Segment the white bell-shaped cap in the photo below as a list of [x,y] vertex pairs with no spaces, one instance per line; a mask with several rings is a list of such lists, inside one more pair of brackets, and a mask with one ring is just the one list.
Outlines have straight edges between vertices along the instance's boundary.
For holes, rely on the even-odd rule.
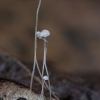
[[46,30],[42,30],[40,33],[40,37],[47,37],[51,34],[50,33],[49,31],[45,29]]
[[45,80],[48,80],[48,76],[43,76],[44,81]]

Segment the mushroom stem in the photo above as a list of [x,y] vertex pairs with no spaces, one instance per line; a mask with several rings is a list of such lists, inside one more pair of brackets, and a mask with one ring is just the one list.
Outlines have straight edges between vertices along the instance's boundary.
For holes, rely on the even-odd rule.
[[35,31],[35,35],[34,48],[34,61],[32,74],[31,79],[30,86],[30,90],[32,90],[32,86],[34,75],[36,63],[36,56],[37,44],[37,35],[36,35],[38,24],[38,15],[41,3],[42,0],[39,0],[39,4],[38,5],[36,14],[36,18]]

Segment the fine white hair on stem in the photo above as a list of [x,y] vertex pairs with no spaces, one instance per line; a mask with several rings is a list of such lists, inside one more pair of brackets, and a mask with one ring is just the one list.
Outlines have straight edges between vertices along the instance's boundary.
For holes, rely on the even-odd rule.
[[30,86],[30,90],[32,90],[32,86],[34,75],[36,63],[36,56],[37,44],[37,35],[36,35],[38,24],[38,15],[41,3],[42,0],[39,0],[39,3],[37,9],[36,15],[36,19],[35,30],[35,34],[34,47],[34,61],[32,74],[31,79]]

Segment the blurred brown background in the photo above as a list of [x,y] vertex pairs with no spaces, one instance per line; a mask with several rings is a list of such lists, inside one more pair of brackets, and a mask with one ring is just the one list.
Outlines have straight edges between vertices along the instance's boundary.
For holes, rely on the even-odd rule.
[[[99,0],[94,0],[96,1],[90,0],[42,0],[42,3],[39,15],[39,23],[38,30],[40,31],[44,29],[48,29],[51,33],[51,34],[48,38],[49,43],[48,45],[47,62],[52,64],[51,65],[58,70],[68,73],[85,74],[99,74],[100,72],[100,4]],[[15,57],[22,61],[31,62],[33,62],[34,40],[35,15],[38,3],[38,0],[0,0],[0,48],[5,51],[8,52]],[[43,55],[43,42],[42,40],[38,40],[38,52],[37,56],[39,61],[42,61]]]

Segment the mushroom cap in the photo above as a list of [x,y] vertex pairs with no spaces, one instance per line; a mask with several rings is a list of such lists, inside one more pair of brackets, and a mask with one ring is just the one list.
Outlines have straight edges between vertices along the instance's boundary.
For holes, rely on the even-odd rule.
[[41,36],[39,37],[47,37],[51,34],[50,33],[49,31],[45,29],[46,30],[42,30],[39,35]]
[[44,81],[45,80],[48,80],[48,76],[43,76]]

